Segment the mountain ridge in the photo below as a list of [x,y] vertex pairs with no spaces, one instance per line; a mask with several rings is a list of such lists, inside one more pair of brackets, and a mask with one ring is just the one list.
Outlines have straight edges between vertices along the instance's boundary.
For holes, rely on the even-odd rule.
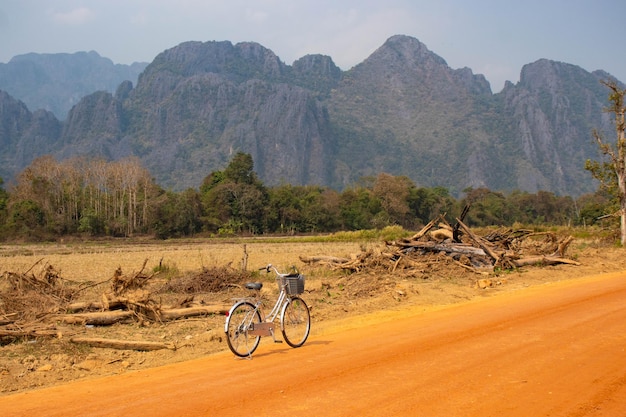
[[[162,185],[173,190],[199,186],[206,174],[223,168],[237,150],[251,154],[259,177],[270,186],[282,183],[322,185],[342,189],[381,172],[408,176],[419,186],[444,186],[457,196],[467,187],[485,187],[495,190],[547,191],[574,196],[593,191],[596,185],[584,168],[585,158],[598,159],[600,154],[590,138],[593,127],[610,135],[613,127],[603,111],[609,93],[598,82],[611,76],[602,70],[590,73],[574,65],[544,59],[523,66],[518,84],[508,82],[500,93],[493,94],[486,78],[468,68],[454,69],[415,38],[395,34],[361,63],[346,71],[340,70],[328,55],[307,55],[286,66],[272,51],[254,42],[231,43],[227,41],[185,42],[162,52],[139,74],[136,87],[129,80],[120,84],[114,93],[101,91],[85,96],[70,110],[59,134],[49,136],[45,150],[60,158],[81,154],[116,159],[135,154]],[[20,164],[13,164],[12,169],[0,168],[0,176],[10,179],[16,174]],[[29,143],[30,135],[13,132],[9,142]],[[0,121],[11,115],[0,102]],[[25,124],[27,115],[16,117]]]
[[84,52],[49,54],[29,53],[15,56],[7,63],[0,63],[0,89],[5,91],[24,102],[33,111],[43,109],[53,112],[60,120],[64,120],[69,110],[85,96],[99,90],[113,92],[118,85],[125,80],[135,81],[148,63],[136,62],[130,65],[116,64],[108,58],[102,57],[95,51]]

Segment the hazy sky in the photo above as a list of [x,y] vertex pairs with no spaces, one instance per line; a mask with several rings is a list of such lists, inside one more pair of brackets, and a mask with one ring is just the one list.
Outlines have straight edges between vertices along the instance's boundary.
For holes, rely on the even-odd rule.
[[311,52],[329,55],[340,68],[346,70],[363,61],[392,35],[401,34],[417,38],[454,68],[470,67],[475,74],[484,74],[495,92],[501,91],[506,79],[516,83],[523,65],[545,58],[577,65],[588,71],[603,69],[626,83],[626,54],[623,46],[626,35],[626,0],[620,0],[351,0],[0,0],[0,62],[7,63],[13,56],[30,52],[53,53],[94,50],[117,63],[129,64],[136,61],[150,62],[159,53],[184,41],[254,41],[273,51],[286,65]]

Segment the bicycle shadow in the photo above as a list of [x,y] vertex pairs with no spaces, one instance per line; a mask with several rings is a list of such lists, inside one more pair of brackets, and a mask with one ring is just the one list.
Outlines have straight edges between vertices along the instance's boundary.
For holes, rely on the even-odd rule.
[[300,350],[305,349],[309,346],[316,345],[328,345],[333,342],[330,340],[315,340],[311,341],[308,341],[302,346],[298,348],[293,348],[286,344],[287,343],[273,345],[268,343],[266,346],[259,346],[259,350],[265,348],[262,352],[258,350],[254,352],[251,357],[245,357],[241,358],[237,357],[234,359],[248,360],[256,358],[270,357],[274,355],[282,355],[294,350]]

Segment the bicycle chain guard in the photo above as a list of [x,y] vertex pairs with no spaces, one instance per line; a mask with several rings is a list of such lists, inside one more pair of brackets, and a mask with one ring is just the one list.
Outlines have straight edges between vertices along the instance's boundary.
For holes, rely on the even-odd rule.
[[274,323],[269,323],[266,322],[262,323],[253,323],[248,331],[248,335],[259,336],[274,336],[274,327],[275,327]]

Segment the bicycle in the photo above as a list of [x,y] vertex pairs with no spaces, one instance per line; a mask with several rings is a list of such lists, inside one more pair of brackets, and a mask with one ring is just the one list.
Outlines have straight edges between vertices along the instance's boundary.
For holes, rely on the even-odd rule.
[[307,340],[310,330],[310,314],[308,306],[300,296],[304,291],[305,277],[296,270],[291,273],[280,273],[273,265],[269,264],[258,270],[274,271],[280,292],[271,312],[266,316],[263,311],[263,301],[260,295],[260,291],[263,286],[262,282],[251,282],[246,284],[246,288],[255,292],[255,296],[237,299],[228,312],[225,323],[225,330],[228,347],[236,356],[249,358],[259,345],[261,336],[272,336],[275,343],[283,343],[275,337],[275,320],[280,316],[280,327],[285,343],[294,348],[302,346]]

